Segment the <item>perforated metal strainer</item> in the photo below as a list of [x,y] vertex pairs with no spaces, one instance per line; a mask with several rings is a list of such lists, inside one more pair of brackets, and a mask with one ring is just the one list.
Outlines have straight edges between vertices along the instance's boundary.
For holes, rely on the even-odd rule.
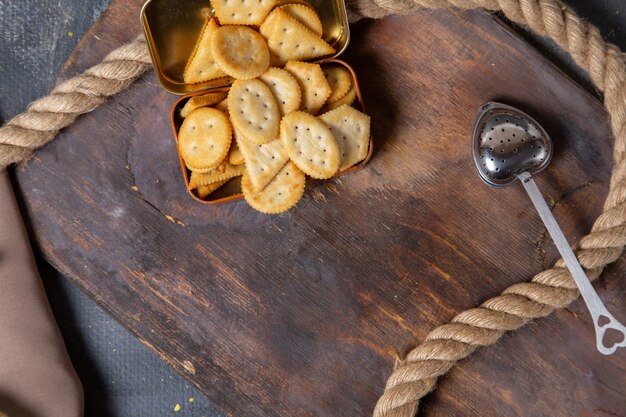
[[[609,313],[588,279],[539,190],[531,175],[540,172],[549,164],[553,153],[552,141],[543,128],[533,119],[522,111],[504,104],[490,102],[481,106],[473,129],[472,145],[473,157],[480,176],[487,185],[500,188],[508,186],[520,180],[524,186],[576,283],[593,319],[596,333],[597,348],[602,354],[609,355],[615,352],[617,348],[626,346],[626,328]],[[604,335],[609,328],[622,334],[622,341],[605,346]]]
[[538,173],[548,165],[552,156],[552,143],[549,137],[542,127],[526,114],[512,107],[497,103],[490,102],[482,106],[480,113],[474,128],[473,153],[475,162],[481,177],[488,185],[495,187],[505,187],[518,180],[517,175],[525,171],[531,174]]

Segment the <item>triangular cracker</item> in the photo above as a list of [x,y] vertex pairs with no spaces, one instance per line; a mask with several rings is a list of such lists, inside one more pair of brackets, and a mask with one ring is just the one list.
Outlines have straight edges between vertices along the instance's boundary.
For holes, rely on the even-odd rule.
[[370,128],[370,117],[347,105],[342,106],[318,117],[329,126],[339,146],[341,159],[339,170],[344,170],[358,163],[366,158],[369,150]]
[[262,145],[255,144],[248,141],[240,134],[236,132],[235,137],[245,163],[246,168],[252,187],[255,192],[261,191],[274,177],[287,162],[289,158],[287,153],[279,139],[273,141]]
[[270,62],[271,66],[281,67],[289,60],[308,60],[328,55],[335,54],[335,49],[332,47],[316,34],[308,29],[285,11],[281,9],[277,9],[274,13],[277,15],[272,19],[271,23],[273,27],[266,28],[264,31],[268,34],[267,41],[270,52]]
[[300,108],[309,113],[315,115],[324,104],[332,92],[332,90],[327,81],[320,66],[316,64],[307,63],[295,61],[289,61],[284,68],[291,73],[298,82],[301,88],[302,96],[301,104]]
[[211,3],[219,20],[221,25],[261,25],[270,11],[276,4],[277,0],[211,0]]
[[313,8],[303,4],[291,3],[293,4],[287,4],[279,7],[280,9],[285,11],[317,35],[321,37],[323,33],[323,28],[322,23],[317,13]]
[[260,32],[267,38],[271,33],[274,24],[273,20],[277,17],[276,10],[280,9],[286,12],[297,20],[314,33],[321,37],[323,33],[323,27],[320,19],[317,13],[313,8],[303,4],[292,3],[280,6],[271,12],[260,27]]
[[277,8],[270,12],[269,14],[259,28],[259,31],[267,40],[270,36],[275,26],[275,20],[277,16],[276,11],[279,9]]
[[197,42],[183,74],[183,78],[186,83],[196,83],[210,80],[226,76],[217,66],[213,57],[211,46],[211,40],[214,34],[219,27],[214,19],[209,19],[205,25]]

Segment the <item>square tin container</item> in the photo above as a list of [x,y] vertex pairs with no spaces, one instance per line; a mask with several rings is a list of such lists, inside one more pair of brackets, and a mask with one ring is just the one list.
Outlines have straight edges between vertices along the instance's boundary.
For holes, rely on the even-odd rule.
[[[141,21],[148,44],[157,78],[164,89],[174,94],[183,95],[173,106],[171,112],[171,123],[178,150],[178,131],[182,122],[179,112],[190,97],[215,92],[227,92],[234,79],[226,77],[201,83],[190,84],[183,82],[183,73],[187,62],[193,51],[206,19],[212,15],[213,11],[209,0],[148,0],[144,5],[141,12]],[[355,107],[364,112],[365,108],[354,71],[346,63],[335,58],[345,50],[349,42],[350,33],[344,0],[312,0],[308,3],[298,0],[280,0],[278,6],[290,3],[302,3],[313,7],[319,15],[323,26],[323,39],[338,51],[335,55],[312,61],[320,64],[331,63],[344,66],[351,73],[357,96]],[[240,177],[232,180],[209,196],[209,200],[200,200],[189,188],[189,173],[178,151],[182,172],[188,191],[195,200],[205,204],[215,204],[242,198],[240,182]],[[335,174],[338,175],[360,169],[369,161],[373,150],[373,144],[370,136],[369,152],[365,160],[350,168]]]

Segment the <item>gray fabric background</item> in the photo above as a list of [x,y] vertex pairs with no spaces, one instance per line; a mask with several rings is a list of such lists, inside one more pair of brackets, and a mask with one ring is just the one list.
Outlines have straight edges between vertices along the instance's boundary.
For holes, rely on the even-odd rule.
[[[71,357],[84,385],[86,397],[86,417],[119,417],[196,416],[213,417],[222,416],[208,400],[158,359],[72,283],[40,259],[39,264],[51,305],[66,341]],[[0,0],[0,124],[24,109],[29,102],[47,93],[54,84],[56,75],[82,35],[107,7],[111,0]],[[626,51],[626,0],[566,0],[584,17],[598,25],[606,37]],[[547,54],[568,74],[596,94],[585,75],[574,67],[569,59],[557,50],[555,45],[522,31],[529,41]],[[175,404],[181,404],[180,412],[174,411]]]

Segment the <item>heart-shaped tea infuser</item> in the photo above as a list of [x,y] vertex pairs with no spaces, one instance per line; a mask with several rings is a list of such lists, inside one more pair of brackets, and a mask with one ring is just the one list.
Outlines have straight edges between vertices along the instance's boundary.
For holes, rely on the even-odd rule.
[[[487,184],[493,187],[500,188],[512,185],[519,179],[525,188],[577,285],[594,321],[598,351],[608,356],[615,352],[617,348],[626,346],[626,328],[609,313],[591,284],[556,221],[532,177],[549,165],[553,152],[552,141],[543,128],[532,118],[516,108],[496,102],[490,102],[481,106],[473,130],[472,144],[473,158],[481,178]],[[623,340],[608,347],[604,345],[604,334],[609,328],[621,333]]]

